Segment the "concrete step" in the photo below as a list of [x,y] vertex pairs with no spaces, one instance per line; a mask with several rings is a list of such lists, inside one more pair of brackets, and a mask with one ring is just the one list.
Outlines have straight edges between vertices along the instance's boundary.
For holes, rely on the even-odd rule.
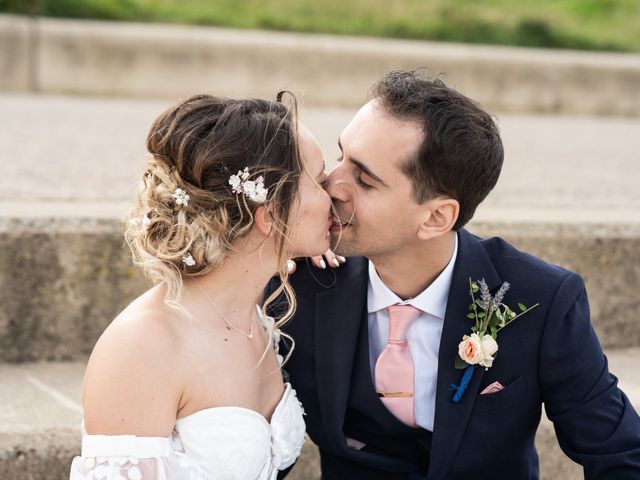
[[[151,123],[172,102],[134,99],[106,99],[35,95],[0,94],[0,166],[0,216],[17,216],[35,215],[55,217],[79,208],[95,216],[104,216],[117,205],[116,218],[124,209],[123,205],[131,199],[138,177],[144,169],[146,134]],[[640,157],[640,118],[631,119],[576,116],[519,115],[503,113],[496,114],[505,148],[505,162],[498,184],[479,209],[477,217],[533,219],[588,222],[617,221],[627,223],[640,220],[640,171],[637,167]],[[300,106],[302,119],[317,137],[330,171],[339,153],[336,140],[357,109],[310,107],[304,103]]]
[[[165,101],[110,99],[0,94],[0,166],[0,206],[1,228],[0,296],[4,308],[0,312],[0,360],[76,359],[86,353],[101,330],[120,309],[146,286],[131,268],[122,247],[119,223],[143,165],[145,132],[155,116],[167,105]],[[588,280],[596,324],[606,318],[604,342],[612,346],[633,345],[638,337],[630,303],[639,277],[637,238],[640,221],[640,191],[637,187],[640,174],[636,166],[640,149],[640,120],[565,116],[500,114],[499,119],[504,138],[507,158],[500,182],[478,212],[473,229],[484,235],[500,235],[544,258],[576,270]],[[337,153],[336,139],[355,109],[303,108],[303,118],[318,136],[330,168]],[[88,24],[45,20],[37,21],[4,17],[0,22],[18,40],[38,25],[62,35],[66,26],[78,39],[87,32]],[[151,35],[165,28],[90,23],[99,44],[117,29],[123,35]],[[194,38],[211,34],[225,36],[225,31],[172,29]],[[21,60],[20,49],[11,51],[15,62]],[[255,32],[248,34],[252,41],[265,39]],[[363,39],[358,45],[365,49],[374,44]],[[611,61],[626,64],[630,56]],[[606,64],[614,56],[597,57]],[[226,37],[237,40],[232,31]]]
[[[77,360],[85,358],[104,329],[125,306],[149,286],[133,265],[121,235],[122,224],[121,220],[77,217],[45,218],[4,218],[0,216],[0,354],[0,362],[19,362],[45,360]],[[613,348],[640,346],[640,324],[635,313],[637,298],[637,286],[640,282],[640,224],[557,224],[545,222],[476,221],[470,229],[487,237],[498,232],[516,245],[541,257],[579,272],[585,278],[591,302],[592,320],[604,346]]]
[[[197,91],[211,91],[236,96],[272,96],[273,92],[286,88],[301,92],[314,104],[352,106],[361,103],[372,81],[389,70],[428,67],[433,76],[444,74],[450,82],[494,110],[511,111],[629,115],[640,115],[640,89],[637,79],[640,72],[640,55],[582,52],[524,48],[479,46],[446,43],[227,29],[223,28],[32,18],[0,15],[0,89],[88,95],[112,95],[142,97],[174,97]],[[177,70],[181,75],[168,74]]]
[[[0,166],[0,313],[0,361],[70,360],[84,358],[105,326],[132,299],[147,287],[140,274],[132,268],[121,234],[121,223],[144,163],[144,140],[148,126],[168,102],[159,101],[0,94]],[[485,236],[501,235],[523,249],[582,274],[586,279],[592,304],[593,319],[606,347],[639,346],[640,324],[634,316],[636,289],[640,279],[640,172],[636,167],[640,150],[640,119],[625,119],[564,116],[500,114],[499,118],[506,150],[505,166],[499,183],[476,214],[471,230]],[[316,132],[330,171],[337,154],[336,139],[353,114],[353,109],[302,107],[303,120]]]
[[[124,205],[131,200],[136,182],[144,167],[146,134],[155,117],[169,105],[168,101],[85,98],[38,95],[0,94],[0,166],[0,216],[28,216],[55,217],[88,212],[92,216],[118,218],[126,209]],[[636,168],[640,157],[640,119],[600,118],[577,116],[521,115],[498,113],[497,117],[505,148],[505,163],[498,184],[478,210],[477,217],[484,220],[530,220],[582,222],[640,222],[640,171]],[[302,104],[301,109],[302,119],[319,139],[329,171],[338,155],[337,138],[355,113],[355,108],[312,108]]]
[[[78,454],[80,446],[80,425],[82,416],[81,395],[84,362],[62,363],[52,363],[0,364],[0,404],[4,405],[0,412],[0,478],[16,480],[63,480],[68,478],[68,471],[71,459]],[[583,478],[581,467],[566,458],[559,449],[551,424],[544,416],[536,440],[541,462],[541,479],[554,480],[560,478],[571,480]],[[640,362],[640,348],[618,350],[612,349],[607,351],[611,371],[619,377],[621,387],[630,398],[636,409],[640,408],[640,378],[635,370]],[[316,447],[308,440],[301,458],[289,478],[293,480],[318,480],[319,465]]]

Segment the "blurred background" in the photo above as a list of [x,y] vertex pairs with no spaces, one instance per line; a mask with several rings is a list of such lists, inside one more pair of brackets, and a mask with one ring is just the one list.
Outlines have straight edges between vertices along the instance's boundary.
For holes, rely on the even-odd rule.
[[[505,163],[499,183],[478,211],[468,229],[482,236],[500,235],[523,249],[582,274],[588,286],[593,322],[615,373],[636,407],[640,406],[640,379],[634,368],[640,360],[640,324],[636,316],[640,263],[640,2],[633,0],[582,0],[519,2],[512,0],[326,0],[318,3],[292,0],[0,0],[0,405],[0,479],[67,479],[70,460],[79,451],[82,378],[86,359],[101,332],[122,308],[148,286],[132,265],[122,237],[123,222],[138,178],[144,168],[146,132],[154,118],[175,100],[194,93],[273,98],[282,88],[295,92],[301,103],[302,119],[318,137],[330,170],[335,164],[338,135],[367,97],[370,86],[389,70],[422,68],[480,102],[498,120],[505,146]],[[549,421],[544,418],[538,436],[542,478],[582,478],[581,468],[562,456]],[[318,479],[318,463],[311,442],[289,479]]]
[[640,51],[639,4],[634,0],[538,0],[534,2],[519,2],[515,0],[459,0],[455,2],[443,0],[325,0],[321,2],[308,2],[297,0],[214,0],[1,0],[0,10],[9,13],[55,17],[140,22],[156,22],[219,26],[237,28],[308,32],[502,45],[630,52]]

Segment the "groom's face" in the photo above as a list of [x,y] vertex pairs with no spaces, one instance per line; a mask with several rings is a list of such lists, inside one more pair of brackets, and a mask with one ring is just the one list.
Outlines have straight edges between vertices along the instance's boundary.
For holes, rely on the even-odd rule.
[[375,99],[362,107],[340,135],[339,144],[342,154],[338,165],[329,176],[327,189],[333,201],[337,218],[331,228],[332,248],[339,254],[347,256],[362,255],[370,258],[390,254],[418,240],[417,235],[423,209],[413,198],[411,181],[401,170],[402,165],[416,153],[425,133],[416,122],[395,119]]

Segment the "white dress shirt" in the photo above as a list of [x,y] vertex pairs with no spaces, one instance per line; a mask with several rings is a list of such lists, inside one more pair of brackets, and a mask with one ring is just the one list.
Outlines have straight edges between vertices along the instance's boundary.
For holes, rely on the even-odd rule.
[[375,385],[375,365],[378,357],[387,344],[389,328],[389,316],[386,308],[395,304],[409,304],[422,312],[408,330],[407,335],[415,368],[414,411],[417,425],[433,432],[439,347],[455,261],[457,256],[458,241],[456,236],[452,258],[441,274],[434,280],[430,286],[414,298],[403,301],[383,283],[377,272],[373,263],[369,260],[368,302],[368,320],[369,354],[371,373]]

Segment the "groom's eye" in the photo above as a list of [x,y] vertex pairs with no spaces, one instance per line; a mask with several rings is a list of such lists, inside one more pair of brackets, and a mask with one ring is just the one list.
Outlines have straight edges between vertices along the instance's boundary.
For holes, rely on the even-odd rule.
[[356,181],[360,187],[361,186],[364,190],[373,188],[373,186],[366,183],[362,180],[360,176],[356,175]]
[[[374,188],[373,186],[366,183],[361,179],[360,173],[361,173],[358,168],[355,173],[355,180],[358,185],[365,190]],[[337,158],[336,160],[338,163],[342,162],[344,158],[344,154],[340,154]]]

